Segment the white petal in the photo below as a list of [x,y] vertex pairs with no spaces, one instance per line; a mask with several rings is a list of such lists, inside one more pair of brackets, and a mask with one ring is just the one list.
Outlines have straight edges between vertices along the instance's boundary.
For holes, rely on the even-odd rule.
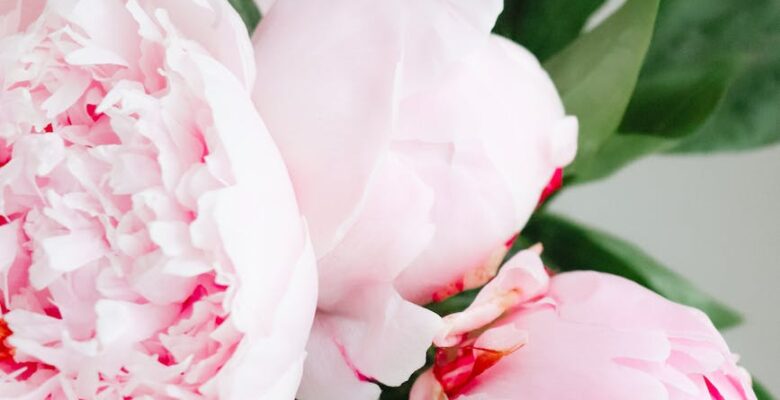
[[147,339],[153,334],[168,326],[176,316],[178,312],[178,306],[173,308],[148,305],[143,305],[125,302],[108,300],[100,300],[95,307],[97,313],[96,336],[102,345],[109,346],[116,344],[121,345],[127,345]]
[[70,108],[86,90],[91,83],[90,76],[84,72],[79,70],[72,70],[60,79],[61,85],[48,99],[41,104],[41,108],[46,112],[48,118],[52,118]]
[[91,262],[96,260],[106,254],[106,249],[101,237],[94,232],[88,231],[76,231],[67,235],[50,237],[41,242],[43,253],[47,258],[48,266],[54,270],[66,272],[75,270]]
[[359,379],[352,367],[344,360],[343,350],[339,346],[323,323],[315,321],[307,348],[309,354],[306,360],[302,382],[296,397],[301,400],[377,400],[382,392],[379,387],[372,383]]
[[153,242],[158,245],[167,256],[174,257],[182,255],[192,249],[189,233],[189,224],[179,221],[156,221],[148,224],[149,235]]

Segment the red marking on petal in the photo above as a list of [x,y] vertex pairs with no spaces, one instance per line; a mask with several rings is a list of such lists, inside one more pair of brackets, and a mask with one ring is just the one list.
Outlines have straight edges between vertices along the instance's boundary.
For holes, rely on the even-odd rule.
[[445,393],[450,396],[460,391],[472,378],[473,368],[476,361],[472,347],[457,348],[437,348],[434,361],[433,370],[434,375]]
[[48,306],[50,307],[45,307],[43,311],[47,316],[58,319],[62,319],[62,316],[60,311],[58,307],[54,306]]
[[184,301],[181,307],[181,313],[184,315],[189,316],[195,303],[199,301],[203,298],[208,295],[207,289],[202,285],[198,285],[193,291],[191,295]]
[[506,351],[500,351],[476,347],[472,345],[467,345],[462,347],[450,348],[437,348],[433,368],[434,375],[449,398],[454,398],[474,379],[496,364],[503,358],[516,350]]
[[175,357],[174,359],[173,355],[166,351],[162,354],[158,354],[158,362],[163,365],[167,366],[171,366],[175,364],[176,362]]
[[518,238],[520,234],[518,233],[514,235],[511,238],[505,242],[505,247],[508,249],[512,248],[514,244]]
[[725,400],[725,399],[721,393],[707,377],[704,377],[704,380],[711,398],[713,400]]
[[506,352],[499,351],[488,349],[484,349],[475,347],[474,349],[478,354],[473,370],[473,376],[475,377],[481,374],[491,367],[498,363],[502,358],[514,351]]
[[462,277],[455,282],[448,285],[438,290],[431,295],[432,302],[440,302],[445,300],[449,298],[464,291],[465,286]]
[[365,375],[362,373],[357,369],[353,369],[353,371],[358,379],[359,380],[363,382],[377,383],[376,379],[370,377]]
[[7,147],[5,143],[1,138],[0,141],[0,169],[11,161],[12,149],[11,147]]
[[364,374],[356,367],[351,359],[348,354],[344,346],[334,339],[332,339],[337,347],[343,359],[347,365],[353,372],[358,380],[364,382],[377,383],[378,381],[374,378],[371,377]]
[[543,204],[546,200],[561,188],[563,184],[563,169],[558,167],[555,171],[548,184],[544,189],[540,197],[538,204],[539,205]]
[[11,346],[6,343],[6,339],[11,336],[13,332],[10,329],[5,321],[0,317],[0,361],[13,360],[14,350]]
[[17,381],[23,381],[28,379],[40,369],[48,369],[53,370],[54,368],[48,365],[42,364],[35,362],[23,362],[19,363],[13,362],[11,370],[16,371],[24,368],[24,371],[19,374],[16,378]]
[[87,104],[86,107],[86,111],[87,113],[93,121],[97,121],[103,114],[103,113],[96,113],[97,105],[93,104]]
[[46,133],[52,133],[53,131],[53,125],[50,123],[46,125],[43,130]]

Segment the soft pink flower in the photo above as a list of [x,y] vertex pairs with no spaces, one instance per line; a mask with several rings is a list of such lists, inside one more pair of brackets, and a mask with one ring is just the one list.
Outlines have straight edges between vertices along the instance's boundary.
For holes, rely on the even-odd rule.
[[731,353],[723,339],[704,313],[669,301],[635,283],[619,277],[593,272],[573,272],[560,274],[549,279],[536,252],[526,251],[518,254],[504,266],[497,278],[486,286],[468,310],[445,317],[445,327],[435,341],[438,348],[435,366],[419,378],[411,392],[410,400],[506,400],[524,398],[539,400],[581,399],[590,400],[629,399],[646,400],[755,400],[748,373],[736,365],[737,357]]
[[419,306],[483,283],[492,276],[506,250],[506,242],[523,226],[557,168],[570,162],[576,149],[577,121],[566,114],[550,79],[530,52],[489,33],[503,5],[501,0],[408,0],[386,1],[354,0],[277,0],[266,14],[254,36],[258,80],[253,97],[288,165],[302,210],[309,224],[320,271],[319,310],[300,399],[357,399],[378,397],[378,389],[371,380],[398,386],[424,361],[424,353],[439,325],[438,317]]
[[144,0],[4,1],[0,23],[0,230],[0,341],[0,399],[293,399],[302,371],[305,346],[317,299],[314,259],[284,164],[250,98],[255,71],[251,45],[241,21],[226,1]]

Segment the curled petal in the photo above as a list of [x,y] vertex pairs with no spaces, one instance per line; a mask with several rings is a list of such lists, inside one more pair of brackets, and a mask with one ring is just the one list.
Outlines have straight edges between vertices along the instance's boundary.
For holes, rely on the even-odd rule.
[[445,329],[438,334],[434,342],[438,347],[449,347],[457,345],[465,335],[472,331],[488,325],[516,306],[546,293],[549,282],[549,277],[539,256],[540,249],[533,249],[523,251],[515,255],[503,267],[496,278],[482,288],[472,304],[464,311],[446,316],[444,320]]

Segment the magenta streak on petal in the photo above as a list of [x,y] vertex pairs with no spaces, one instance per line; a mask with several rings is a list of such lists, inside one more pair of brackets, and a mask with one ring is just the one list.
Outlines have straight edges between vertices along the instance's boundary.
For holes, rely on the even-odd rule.
[[541,195],[539,200],[538,205],[542,205],[547,199],[560,189],[563,185],[563,168],[557,168],[554,172],[548,184],[544,189]]
[[707,377],[703,377],[704,380],[712,400],[725,400],[725,399],[718,390]]
[[103,114],[104,113],[98,113],[96,112],[97,106],[96,104],[87,104],[86,107],[86,111],[87,113],[93,121],[97,121]]
[[11,159],[12,148],[6,144],[4,140],[0,138],[0,168],[1,168],[7,164]]
[[347,352],[346,348],[339,342],[334,338],[332,338],[346,364],[353,372],[358,379],[363,382],[377,383],[378,381],[374,378],[373,378],[362,373],[354,364]]

